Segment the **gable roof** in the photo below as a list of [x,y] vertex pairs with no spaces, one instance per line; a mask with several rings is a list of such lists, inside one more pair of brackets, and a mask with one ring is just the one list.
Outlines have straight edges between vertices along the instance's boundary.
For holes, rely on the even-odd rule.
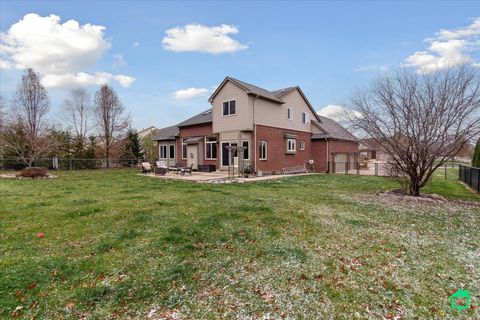
[[208,101],[211,103],[216,95],[217,95],[226,83],[228,81],[232,82],[244,90],[245,90],[248,95],[258,96],[264,99],[281,104],[286,102],[280,98],[286,95],[293,91],[297,90],[304,100],[312,112],[314,116],[319,122],[323,122],[318,116],[316,112],[312,106],[299,86],[289,87],[273,91],[268,90],[234,78],[229,76],[227,76],[212,94]]
[[158,129],[157,133],[153,139],[151,139],[155,141],[166,140],[173,140],[177,137],[179,133],[179,129],[177,125],[173,125],[175,126],[171,126],[160,129]]
[[315,125],[319,127],[319,128],[326,133],[322,133],[312,134],[311,139],[336,139],[341,140],[358,141],[358,139],[337,122],[332,119],[317,115],[322,121]]
[[184,121],[176,125],[179,127],[188,126],[212,122],[212,108],[210,108]]

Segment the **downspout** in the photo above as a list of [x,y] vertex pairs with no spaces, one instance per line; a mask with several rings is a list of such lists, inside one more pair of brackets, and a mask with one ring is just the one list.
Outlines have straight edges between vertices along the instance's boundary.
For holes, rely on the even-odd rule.
[[329,165],[329,142],[327,138],[325,138],[326,142],[326,163],[327,173],[329,173],[329,168],[330,170]]
[[256,97],[253,98],[252,104],[252,110],[253,114],[252,117],[254,129],[253,150],[254,148],[254,171],[257,172],[257,165],[256,167],[257,161],[257,143],[256,138],[257,140],[256,133],[255,112],[255,99],[259,99],[258,98],[259,95],[257,93]]

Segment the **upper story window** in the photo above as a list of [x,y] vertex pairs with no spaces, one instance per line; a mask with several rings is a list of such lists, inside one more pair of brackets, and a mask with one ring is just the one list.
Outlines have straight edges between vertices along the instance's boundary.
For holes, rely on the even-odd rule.
[[223,111],[222,115],[224,116],[235,115],[236,113],[236,101],[234,100],[229,101],[223,102]]
[[293,108],[289,107],[288,106],[287,113],[287,119],[289,120],[293,120]]
[[307,113],[303,112],[302,113],[302,124],[309,124],[310,120],[309,122],[309,115]]

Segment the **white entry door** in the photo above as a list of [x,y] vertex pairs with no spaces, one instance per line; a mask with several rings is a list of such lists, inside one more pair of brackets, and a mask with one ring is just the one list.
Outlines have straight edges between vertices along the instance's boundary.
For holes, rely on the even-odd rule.
[[198,144],[190,144],[192,145],[187,145],[187,166],[190,167],[193,163],[193,169],[196,170],[198,169]]

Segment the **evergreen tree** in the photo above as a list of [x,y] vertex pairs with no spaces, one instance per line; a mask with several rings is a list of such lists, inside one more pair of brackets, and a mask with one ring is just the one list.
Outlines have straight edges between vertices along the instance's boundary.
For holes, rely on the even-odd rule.
[[477,167],[480,168],[480,138],[479,138],[476,144],[473,155],[472,164],[473,167]]
[[127,135],[124,141],[123,156],[121,157],[125,160],[133,160],[137,161],[143,159],[143,152],[139,136],[137,131],[133,129],[129,129],[127,132]]

